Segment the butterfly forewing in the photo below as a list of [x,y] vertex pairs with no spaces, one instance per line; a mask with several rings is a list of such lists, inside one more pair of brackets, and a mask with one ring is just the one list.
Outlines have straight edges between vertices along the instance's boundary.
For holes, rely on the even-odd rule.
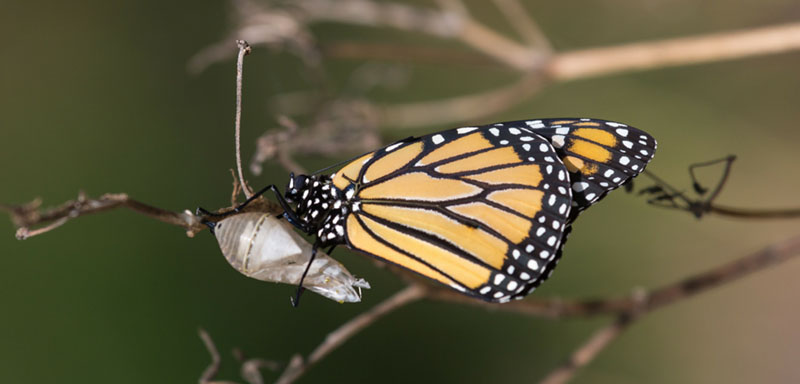
[[346,240],[350,247],[412,270],[466,293],[492,301],[504,301],[521,294],[534,282],[540,280],[561,247],[562,237],[570,212],[571,195],[568,171],[549,141],[525,125],[494,124],[480,127],[465,127],[396,143],[351,162],[333,176],[333,184],[342,189],[352,185],[353,200],[352,211],[346,218]]

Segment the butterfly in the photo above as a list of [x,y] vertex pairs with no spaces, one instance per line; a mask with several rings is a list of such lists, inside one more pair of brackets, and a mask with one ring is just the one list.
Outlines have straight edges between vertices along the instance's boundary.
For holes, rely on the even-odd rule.
[[[297,228],[315,237],[313,249],[341,245],[407,269],[446,285],[462,293],[488,301],[501,303],[521,298],[531,292],[549,276],[561,256],[562,247],[579,213],[642,172],[654,155],[657,144],[652,136],[636,128],[606,120],[579,118],[560,118],[515,121],[459,128],[402,140],[352,160],[332,174],[291,175],[283,196],[274,185],[262,189],[254,198],[268,190],[274,190],[284,210],[284,217]],[[301,280],[296,301],[302,291]]]

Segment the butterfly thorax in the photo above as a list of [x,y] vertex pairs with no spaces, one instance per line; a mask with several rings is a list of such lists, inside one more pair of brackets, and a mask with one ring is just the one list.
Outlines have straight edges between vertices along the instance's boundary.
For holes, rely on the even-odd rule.
[[346,196],[351,195],[337,188],[332,182],[331,176],[327,175],[292,175],[286,189],[285,198],[290,202],[295,204],[295,215],[300,221],[299,225],[309,233],[315,235],[321,245],[344,243],[344,224],[346,216],[351,208]]

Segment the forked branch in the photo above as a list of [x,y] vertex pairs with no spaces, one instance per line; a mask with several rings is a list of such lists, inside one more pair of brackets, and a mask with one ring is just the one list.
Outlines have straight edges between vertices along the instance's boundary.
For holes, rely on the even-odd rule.
[[36,199],[30,203],[19,205],[0,205],[0,209],[9,213],[13,222],[17,228],[16,237],[21,240],[48,232],[64,224],[70,220],[78,217],[123,207],[163,222],[184,228],[190,237],[206,228],[195,215],[188,211],[180,212],[167,211],[135,200],[123,193],[113,194],[105,194],[96,199],[91,199],[80,193],[77,199],[68,201],[56,208],[41,210],[41,199]]

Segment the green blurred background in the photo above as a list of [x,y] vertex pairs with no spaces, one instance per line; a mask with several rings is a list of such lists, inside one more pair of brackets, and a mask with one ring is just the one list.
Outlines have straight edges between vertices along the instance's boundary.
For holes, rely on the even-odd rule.
[[[231,6],[225,2],[100,1],[36,2],[5,0],[0,5],[0,202],[21,203],[42,196],[47,207],[74,198],[80,189],[95,197],[106,192],[124,192],[141,201],[172,210],[222,207],[229,201],[233,153],[234,61],[217,64],[195,77],[186,72],[187,59],[231,30]],[[196,334],[198,325],[208,330],[224,355],[222,378],[238,380],[238,366],[228,351],[239,346],[249,355],[286,362],[293,353],[309,353],[332,329],[404,287],[401,279],[363,257],[341,249],[335,254],[350,270],[373,283],[361,304],[341,305],[308,293],[300,309],[289,306],[293,287],[248,280],[228,266],[210,234],[187,238],[183,231],[125,210],[83,217],[41,237],[17,242],[11,222],[0,219],[0,381],[11,383],[79,382],[88,383],[195,382],[210,359]],[[799,206],[800,52],[627,74],[554,85],[516,107],[478,123],[537,117],[588,116],[622,121],[647,130],[659,140],[659,153],[649,169],[681,186],[688,186],[687,164],[733,154],[740,156],[720,203],[748,208]],[[798,382],[800,261],[792,261],[656,312],[640,321],[589,365],[574,381],[579,383]],[[610,319],[551,321],[439,302],[420,302],[404,308],[361,333],[311,370],[301,382],[511,382],[536,380],[561,362],[581,341]],[[699,221],[685,213],[652,208],[635,196],[618,191],[580,217],[555,276],[534,294],[541,297],[579,297],[626,294],[636,287],[653,287],[739,257],[797,233],[798,220],[744,221],[711,216]],[[558,51],[799,21],[800,2],[787,0],[715,1],[603,1],[526,3]],[[257,48],[246,62],[243,155],[249,160],[256,138],[273,125],[275,115],[266,108],[269,95],[304,88],[295,58]],[[491,88],[514,80],[510,72],[473,66],[415,65],[407,88],[378,94],[382,100],[422,100]],[[314,29],[323,40],[426,41],[424,37],[327,24]],[[488,24],[509,31],[490,3],[472,1],[471,10]],[[342,84],[359,61],[341,60],[326,63],[333,85]],[[287,172],[269,163],[263,176],[249,178],[254,185],[284,184]],[[385,140],[447,128],[437,125],[420,131],[384,132]],[[339,159],[299,158],[310,169],[349,157],[344,153]]]

